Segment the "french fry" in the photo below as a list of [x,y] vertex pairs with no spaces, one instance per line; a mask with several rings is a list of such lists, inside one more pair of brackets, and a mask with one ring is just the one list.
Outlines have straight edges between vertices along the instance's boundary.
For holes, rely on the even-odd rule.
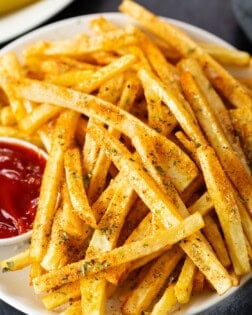
[[52,310],[60,306],[65,304],[70,301],[74,300],[80,297],[81,292],[80,291],[80,283],[81,282],[78,281],[67,284],[57,289],[42,297],[42,301],[45,306],[47,310]]
[[189,257],[186,257],[182,268],[177,281],[174,287],[175,296],[176,296],[178,302],[184,304],[189,302],[191,295],[193,284],[194,275],[196,270],[196,268],[195,264],[191,261]]
[[7,106],[4,106],[2,109],[1,107],[0,116],[1,125],[6,126],[12,126],[16,124],[17,122],[15,117],[12,111],[11,107]]
[[156,304],[155,304],[151,313],[151,315],[165,315],[168,313],[166,312],[171,312],[178,302],[174,291],[174,284],[170,284],[164,292],[161,297]]
[[67,309],[60,313],[62,315],[79,315],[81,312],[81,301],[79,300],[77,301],[75,301],[70,304]]
[[213,204],[211,199],[208,193],[206,191],[202,196],[191,205],[188,209],[190,213],[193,213],[197,211],[203,216],[205,216],[209,211],[213,209]]
[[[91,117],[88,121],[88,128],[85,137],[85,142],[83,148],[83,166],[85,171],[91,175],[90,179],[92,178],[91,174],[96,163],[98,156],[99,149],[98,147],[89,135],[88,130],[92,129],[92,125],[101,123],[95,119]],[[103,99],[116,105],[119,100],[122,88],[124,82],[124,78],[123,74],[111,79],[105,83],[100,86],[99,93],[98,95]]]
[[204,42],[200,42],[199,44],[201,48],[203,48],[206,52],[223,65],[242,66],[248,66],[250,61],[250,56],[247,52],[225,47],[218,45]]
[[175,247],[170,250],[166,252],[162,255],[152,264],[144,277],[138,285],[130,294],[127,300],[123,305],[123,313],[128,315],[139,314],[147,309],[156,295],[164,284],[167,279],[183,255],[183,252],[177,247]]
[[[132,204],[136,200],[136,195],[130,186],[127,186],[127,182],[122,181],[119,186],[110,202],[110,203],[105,213],[102,217],[99,223],[98,229],[94,232],[85,256],[87,259],[99,254],[99,252],[108,251],[115,248],[120,232],[126,216]],[[104,278],[91,277],[89,278],[85,278],[80,281],[82,301],[82,312],[85,314],[91,314],[97,312],[103,315],[105,308],[107,283]]]
[[66,185],[63,185],[62,192],[62,211],[61,220],[60,224],[63,230],[68,234],[79,239],[85,239],[91,233],[90,229],[84,222],[75,212],[72,205]]
[[67,243],[68,239],[68,235],[61,229],[60,221],[62,216],[62,209],[59,208],[56,213],[55,216],[52,227],[51,234],[51,238],[50,238],[47,250],[41,262],[41,266],[46,270],[50,270],[60,268],[65,265],[69,261],[68,252],[68,247]]
[[19,128],[23,131],[29,134],[32,134],[44,124],[51,119],[56,117],[62,110],[58,107],[48,104],[44,103],[35,108],[31,113],[26,115],[24,118],[19,121]]
[[22,269],[26,267],[30,264],[30,250],[29,248],[25,250],[18,254],[13,257],[3,260],[0,261],[0,265],[2,269],[2,272],[13,271]]
[[[52,220],[55,214],[59,188],[60,183],[63,172],[63,162],[64,152],[71,141],[74,134],[74,128],[79,116],[76,112],[68,111],[63,111],[57,121],[54,132],[52,142],[52,147],[47,162],[42,182],[39,201],[38,208],[33,227],[33,232],[31,241],[30,254],[33,261],[41,261],[46,251],[48,245],[51,228]],[[71,125],[72,132],[69,132],[68,127]]]
[[221,262],[223,266],[228,267],[229,267],[231,263],[229,258],[227,249],[220,231],[217,225],[213,219],[210,215],[204,216],[204,220],[206,224],[203,230],[203,231],[207,238],[209,242],[215,251],[217,256]]
[[81,163],[81,157],[79,149],[77,147],[73,147],[66,150],[64,157],[64,165],[66,177],[66,182],[69,193],[69,196],[73,207],[74,213],[80,217],[86,224],[94,228],[96,227],[96,219],[94,214],[89,204],[85,190],[83,182],[83,175]]
[[77,36],[73,39],[69,39],[61,41],[47,42],[39,42],[36,44],[27,48],[25,52],[25,56],[41,55],[52,56],[63,55],[69,57],[77,57],[83,55],[92,53],[100,50],[107,51],[113,50],[115,41],[117,43],[117,47],[134,44],[138,41],[134,35],[134,30],[131,28],[129,28],[125,30],[115,30],[107,33],[106,36],[102,35],[102,36],[91,37],[86,35],[81,35]]
[[236,273],[239,275],[250,272],[250,267],[244,234],[242,227],[239,210],[236,201],[234,192],[232,187],[219,163],[217,158],[212,148],[208,147],[203,147],[198,149],[198,155],[206,183],[209,195],[210,195],[216,210],[227,244],[229,251],[230,257]]

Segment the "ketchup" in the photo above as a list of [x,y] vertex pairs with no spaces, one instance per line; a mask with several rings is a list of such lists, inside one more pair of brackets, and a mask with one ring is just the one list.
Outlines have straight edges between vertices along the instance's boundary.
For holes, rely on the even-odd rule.
[[6,238],[22,234],[31,229],[34,219],[37,207],[41,183],[43,173],[46,161],[45,157],[30,148],[17,144],[0,141],[0,238]]

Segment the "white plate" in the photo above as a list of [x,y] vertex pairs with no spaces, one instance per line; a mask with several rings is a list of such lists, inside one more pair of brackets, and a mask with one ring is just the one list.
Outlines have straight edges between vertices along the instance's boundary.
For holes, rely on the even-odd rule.
[[43,22],[50,18],[64,8],[74,0],[40,0],[25,7],[7,14],[0,17],[0,43],[3,43],[39,25]]
[[[43,306],[39,298],[34,294],[32,289],[28,283],[28,270],[26,269],[21,271],[9,273],[0,274],[0,298],[19,310],[32,315],[52,315],[56,313],[46,311]],[[49,25],[28,34],[10,44],[4,48],[1,52],[2,53],[12,50],[16,51],[19,55],[24,47],[32,42],[43,39],[51,40],[67,38],[71,37],[78,33],[88,31],[88,23],[92,18],[102,15],[100,14],[94,14],[85,16],[72,18]],[[202,311],[219,302],[237,290],[236,288],[232,288],[228,293],[221,297],[215,294],[206,294],[199,297],[194,297],[190,303],[176,312],[177,315],[182,314],[193,314]],[[230,46],[229,44],[214,35],[191,25],[181,22],[169,19],[166,19],[184,30],[196,40],[217,43],[226,46]],[[101,14],[113,22],[122,25],[133,21],[127,17],[119,13],[106,13]],[[0,259],[6,258],[20,250],[21,248],[11,247],[1,249]],[[243,283],[252,276],[248,276],[243,279],[242,283]],[[120,314],[117,312],[111,312],[111,309],[109,315]]]

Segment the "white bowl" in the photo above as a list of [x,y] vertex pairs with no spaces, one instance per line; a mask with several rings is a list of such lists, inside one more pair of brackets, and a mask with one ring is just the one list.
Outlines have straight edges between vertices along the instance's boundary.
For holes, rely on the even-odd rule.
[[[47,160],[47,156],[46,152],[39,148],[35,145],[27,141],[15,138],[9,137],[0,137],[0,142],[3,143],[9,143],[19,145],[29,149],[42,156],[46,160]],[[30,239],[32,231],[33,230],[30,230],[22,234],[16,236],[5,238],[0,238],[0,247],[13,245],[17,245]]]
[[[26,35],[10,44],[3,49],[0,54],[10,51],[15,51],[21,57],[22,50],[28,45],[39,40],[55,40],[71,38],[79,33],[88,32],[89,21],[102,15],[118,25],[123,25],[131,23],[136,24],[131,18],[119,13],[100,13],[71,18],[45,26]],[[38,297],[36,297],[32,289],[29,285],[28,275],[29,271],[26,269],[17,272],[11,273],[0,274],[0,298],[22,312],[35,315],[52,315],[56,313],[48,311],[47,312]],[[208,293],[193,297],[189,303],[173,314],[179,315],[194,314],[203,311],[217,303],[221,302],[225,298],[238,289],[232,287],[224,296],[219,296],[214,293]],[[162,18],[177,26],[186,32],[197,41],[201,41],[218,44],[228,47],[232,47],[227,42],[208,32],[186,23],[170,19]],[[111,311],[111,308],[108,313],[110,315],[119,315],[119,311]],[[250,275],[242,279],[242,284],[251,277]],[[8,252],[1,251],[0,258],[4,255],[6,256]]]

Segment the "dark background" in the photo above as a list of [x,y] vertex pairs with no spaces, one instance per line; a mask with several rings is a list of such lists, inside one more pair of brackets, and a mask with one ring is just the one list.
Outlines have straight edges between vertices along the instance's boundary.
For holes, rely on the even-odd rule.
[[[180,20],[197,26],[211,32],[220,37],[239,49],[246,50],[252,54],[252,44],[240,27],[236,20],[232,9],[231,0],[137,0],[137,2],[145,6],[156,14]],[[201,314],[204,315],[216,315],[221,314],[238,315],[252,314],[252,282],[248,282],[242,289],[239,289],[237,293],[229,297],[222,303]],[[121,0],[75,0],[72,4],[49,20],[43,25],[70,17],[100,12],[116,12]],[[17,311],[0,300],[0,315],[21,315],[22,313]],[[0,47],[4,46],[2,43]]]

